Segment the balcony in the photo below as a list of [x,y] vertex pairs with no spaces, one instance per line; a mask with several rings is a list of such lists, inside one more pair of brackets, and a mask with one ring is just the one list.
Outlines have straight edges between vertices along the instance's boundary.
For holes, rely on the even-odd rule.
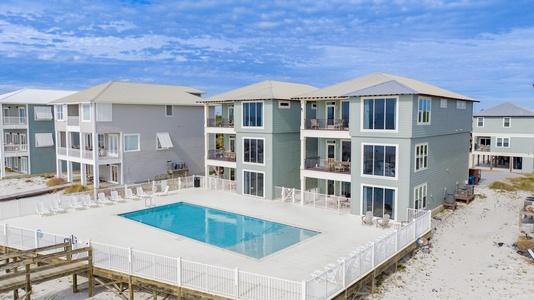
[[489,145],[475,145],[475,151],[488,152],[492,151],[491,150],[491,146]]
[[319,157],[311,157],[305,159],[304,168],[309,170],[316,171],[328,172],[344,174],[351,174],[351,161],[338,161],[334,159],[322,159]]
[[213,149],[208,151],[208,159],[236,162],[236,152],[226,151],[222,149]]
[[6,125],[27,125],[27,117],[12,117],[6,116],[4,117],[3,118],[3,124]]
[[67,119],[67,126],[79,126],[80,122],[80,117],[78,116],[68,116]]
[[23,152],[28,151],[28,145],[26,144],[5,144],[4,147],[4,151],[7,152]]
[[349,119],[305,119],[305,129],[310,130],[334,130],[339,131],[348,130],[349,128]]
[[[58,147],[58,155],[62,155],[79,158],[88,159],[93,160],[93,149],[88,147],[88,148],[82,150],[79,146],[72,146],[72,148]],[[98,149],[98,155],[99,159],[109,159],[118,158],[119,156],[118,154],[108,149]]]
[[222,127],[233,128],[234,126],[234,121],[232,120],[227,119],[223,118],[208,118],[207,121],[207,127]]

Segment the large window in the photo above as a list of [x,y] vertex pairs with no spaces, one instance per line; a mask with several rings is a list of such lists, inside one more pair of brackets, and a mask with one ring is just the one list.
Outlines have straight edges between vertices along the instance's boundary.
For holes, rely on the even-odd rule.
[[477,127],[484,127],[484,118],[482,117],[478,117],[477,120]]
[[418,115],[417,124],[430,124],[431,110],[431,101],[430,99],[420,98],[418,101]]
[[427,205],[427,185],[426,183],[419,186],[415,187],[414,192],[414,208],[417,209],[425,209]]
[[381,218],[388,213],[393,220],[395,217],[394,212],[395,206],[395,190],[391,189],[378,187],[368,186],[363,186],[363,206],[364,210],[362,213],[362,215],[369,211],[373,211],[373,216]]
[[82,104],[82,121],[91,121],[91,117],[90,106],[91,108],[90,104]]
[[363,122],[363,129],[382,130],[396,130],[396,98],[377,98],[375,99],[364,99]]
[[140,150],[140,135],[138,134],[125,134],[124,137],[124,150],[125,152],[138,151]]
[[243,110],[243,127],[263,127],[263,102],[242,102]]
[[64,105],[60,104],[58,105],[56,105],[56,116],[57,120],[65,120],[64,115]]
[[509,117],[504,117],[503,120],[503,126],[504,128],[508,128],[511,127],[511,118]]
[[396,146],[372,145],[363,145],[364,150],[363,165],[363,174],[368,175],[378,176],[395,177],[396,171]]
[[497,138],[497,145],[495,146],[500,147],[508,148],[510,144],[510,139],[508,138]]
[[264,174],[255,172],[247,171],[243,171],[243,193],[249,195],[261,197],[265,196],[264,195]]
[[427,168],[428,160],[428,143],[424,143],[426,144],[419,144],[415,145],[415,171],[422,170]]
[[260,139],[244,138],[243,141],[244,156],[243,159],[244,162],[255,163],[264,163],[264,140]]

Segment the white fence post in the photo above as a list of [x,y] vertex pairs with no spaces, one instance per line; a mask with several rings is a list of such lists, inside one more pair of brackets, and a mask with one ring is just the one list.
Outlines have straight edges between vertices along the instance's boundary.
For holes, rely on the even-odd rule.
[[132,247],[129,247],[128,250],[128,274],[131,275],[132,275],[133,269],[133,262]]
[[38,230],[35,230],[35,247],[33,248],[39,248],[39,234]]
[[239,268],[235,268],[235,276],[234,280],[235,280],[234,284],[235,288],[235,292],[234,299],[239,299]]
[[292,191],[292,203],[295,203],[295,188],[293,188]]
[[307,296],[307,283],[306,281],[302,281],[301,290],[301,300],[306,300]]
[[8,242],[8,236],[7,232],[8,228],[8,224],[4,224],[3,228],[4,232],[4,244],[7,248]]
[[182,286],[181,275],[181,257],[178,257],[177,260],[177,284],[180,286]]

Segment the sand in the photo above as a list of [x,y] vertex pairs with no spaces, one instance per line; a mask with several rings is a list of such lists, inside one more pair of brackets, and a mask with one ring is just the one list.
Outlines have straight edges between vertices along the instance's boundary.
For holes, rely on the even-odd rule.
[[[431,240],[432,246],[430,253],[417,252],[415,256],[400,267],[398,272],[386,277],[371,299],[534,299],[534,261],[518,254],[511,245],[517,240],[520,233],[518,211],[522,207],[524,198],[531,193],[519,191],[515,192],[494,191],[486,187],[477,187],[474,193],[483,195],[487,198],[477,198],[468,205],[460,205],[455,212],[447,210],[436,216],[431,223],[434,229]],[[502,247],[497,244],[504,243]]]
[[[485,197],[478,197],[468,205],[459,204],[457,211],[446,210],[432,219],[433,235],[431,239],[432,247],[430,253],[419,251],[411,258],[402,263],[397,272],[383,277],[375,294],[366,297],[370,299],[534,299],[534,261],[518,254],[511,246],[517,239],[520,233],[518,222],[518,212],[523,203],[523,198],[532,194],[525,192],[509,192],[495,191],[481,185],[475,189],[475,193]],[[33,299],[87,299],[87,294],[84,277],[80,278],[81,290],[78,294],[72,294],[71,277],[64,278],[34,286]],[[45,187],[44,181],[40,176],[30,179],[16,179],[0,180],[0,195]],[[123,299],[105,288],[96,288],[94,299]],[[136,299],[145,299],[151,295],[144,292],[142,296],[136,292]],[[0,299],[12,299],[12,294],[0,294]],[[499,248],[498,243],[504,243]]]

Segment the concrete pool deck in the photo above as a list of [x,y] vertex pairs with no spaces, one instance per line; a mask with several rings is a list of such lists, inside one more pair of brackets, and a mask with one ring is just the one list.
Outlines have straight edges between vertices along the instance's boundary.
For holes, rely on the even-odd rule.
[[[308,229],[320,231],[321,234],[261,259],[255,259],[145,225],[117,216],[119,214],[146,208],[142,200],[83,210],[41,217],[34,215],[3,220],[0,223],[6,223],[13,226],[67,236],[74,235],[80,240],[88,240],[120,247],[131,247],[138,250],[228,268],[238,268],[243,271],[297,281],[309,280],[314,270],[323,270],[328,263],[335,263],[339,257],[347,257],[350,252],[367,243],[371,242],[388,231],[374,226],[362,225],[360,216],[282,202],[242,196],[234,193],[197,188],[177,191],[168,196],[155,198],[158,206],[182,201]],[[43,196],[42,201],[47,202],[47,198]],[[56,194],[47,197],[57,197]]]

